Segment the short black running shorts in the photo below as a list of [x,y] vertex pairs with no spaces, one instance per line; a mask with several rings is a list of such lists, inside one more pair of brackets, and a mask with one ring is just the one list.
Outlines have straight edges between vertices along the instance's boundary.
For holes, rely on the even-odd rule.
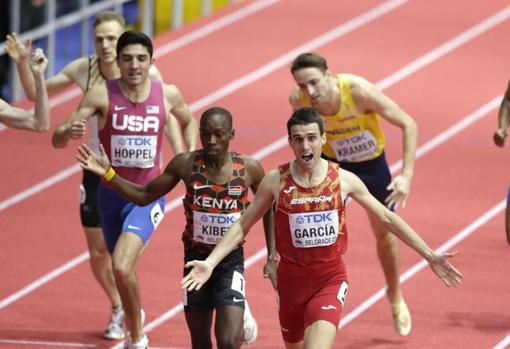
[[98,176],[91,172],[86,170],[83,170],[82,182],[80,186],[80,214],[81,222],[83,227],[101,227],[99,211],[98,206],[98,200],[97,191],[100,180],[99,176]]
[[[184,308],[186,312],[196,312],[209,311],[222,306],[231,305],[237,306],[244,309],[245,305],[245,283],[243,274],[244,272],[244,255],[243,248],[241,247],[232,252],[216,266],[210,278],[202,287],[199,291],[185,291],[183,297]],[[185,263],[192,260],[204,260],[207,256],[194,253],[191,251],[185,251]],[[185,275],[191,270],[185,268],[183,274]]]

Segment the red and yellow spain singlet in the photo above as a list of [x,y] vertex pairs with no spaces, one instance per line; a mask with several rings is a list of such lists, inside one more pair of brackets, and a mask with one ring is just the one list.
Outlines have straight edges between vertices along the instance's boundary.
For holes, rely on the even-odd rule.
[[307,188],[302,187],[293,180],[290,170],[290,163],[286,164],[279,167],[280,179],[279,196],[275,208],[274,220],[275,224],[275,231],[276,249],[283,261],[293,265],[306,266],[328,263],[334,263],[338,265],[341,261],[341,257],[347,250],[347,231],[345,223],[345,208],[342,202],[338,164],[328,162],[328,172],[324,181],[315,187]]
[[249,203],[245,175],[246,170],[244,160],[238,153],[231,152],[233,167],[233,172],[226,184],[218,184],[211,182],[205,173],[203,150],[196,150],[194,154],[192,173],[189,182],[186,186],[186,194],[183,200],[186,219],[186,226],[182,238],[185,249],[200,253],[209,254],[230,227],[246,209]]
[[[384,135],[380,123],[380,115],[374,112],[365,112],[358,110],[351,94],[350,82],[348,74],[338,74],[337,77],[341,104],[338,112],[334,115],[321,115],[324,123],[324,129],[327,136],[327,142],[323,147],[322,152],[327,158],[335,159],[340,162],[358,162],[371,160],[380,156],[384,149],[385,142]],[[300,98],[302,106],[311,106],[309,98],[301,93]]]

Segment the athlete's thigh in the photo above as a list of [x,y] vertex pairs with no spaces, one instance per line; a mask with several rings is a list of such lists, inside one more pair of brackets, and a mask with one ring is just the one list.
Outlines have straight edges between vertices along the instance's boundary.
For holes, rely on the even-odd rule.
[[342,279],[340,273],[327,278],[318,278],[315,285],[316,290],[307,304],[305,312],[304,323],[305,328],[306,328],[319,321],[326,321],[330,323],[336,328],[338,327],[345,300],[348,287],[347,281]]
[[239,248],[229,254],[214,270],[213,275],[215,281],[213,285],[212,284],[213,290],[214,303],[216,308],[223,306],[235,306],[244,309],[245,305],[245,289],[246,285],[244,277],[244,264],[243,249]]
[[209,339],[210,341],[212,321],[213,310],[209,309],[207,310],[205,309],[200,311],[185,311],[186,322],[192,338],[201,338],[200,342]]
[[216,307],[215,333],[218,343],[240,343],[244,323],[243,321],[244,309],[236,305],[228,305],[224,306]]
[[[211,277],[199,290],[188,291],[186,288],[183,292],[183,299],[184,311],[187,313],[199,313],[212,312],[215,306],[214,301],[214,287],[215,279],[213,274]],[[206,256],[197,254],[190,251],[184,251],[184,261],[185,263],[192,260],[204,260]],[[183,268],[183,277],[187,275],[191,270],[191,268]]]
[[298,343],[304,339],[304,319],[307,301],[311,297],[308,285],[309,277],[306,275],[300,275],[292,274],[285,270],[281,262],[277,270],[278,279],[277,294],[278,292],[279,318],[281,331],[283,339],[287,343]]
[[131,202],[126,205],[121,212],[121,216],[123,220],[122,232],[130,232],[138,236],[144,244],[146,243],[164,217],[165,199],[166,198],[162,197],[145,206],[139,206]]
[[102,229],[101,227],[83,227],[85,234],[89,251],[90,251],[91,255],[102,255],[107,252],[107,248]]
[[81,222],[83,227],[92,228],[96,228],[101,226],[101,221],[99,212],[98,201],[98,193],[97,193],[100,180],[98,176],[88,171],[83,170],[82,182],[80,185],[80,216]]
[[114,266],[117,269],[121,268],[122,270],[129,271],[133,271],[135,267],[137,260],[144,245],[140,238],[136,235],[129,232],[123,232],[118,239],[113,252],[112,258]]
[[122,227],[123,221],[120,213],[128,202],[113,190],[105,187],[100,183],[98,190],[98,203],[104,238],[110,253],[113,253],[117,241],[122,231]]

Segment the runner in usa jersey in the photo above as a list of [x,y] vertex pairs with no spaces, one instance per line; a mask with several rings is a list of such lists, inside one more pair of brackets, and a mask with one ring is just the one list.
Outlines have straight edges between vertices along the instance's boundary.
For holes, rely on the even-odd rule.
[[[275,236],[266,235],[268,250],[268,261],[263,272],[270,278],[278,294],[278,313],[281,332],[286,348],[333,348],[348,288],[346,267],[341,258],[347,247],[347,231],[345,225],[345,210],[343,204],[349,196],[356,201],[403,241],[428,261],[433,271],[446,285],[455,287],[460,284],[463,275],[448,262],[457,252],[435,253],[410,226],[376,199],[357,176],[322,158],[321,153],[326,137],[320,115],[313,108],[303,108],[295,111],[287,122],[288,142],[295,156],[293,161],[269,172],[263,179],[251,204],[236,222],[229,229],[205,260],[193,260],[186,264],[193,269],[181,280],[181,286],[187,290],[202,290],[225,258],[243,242],[249,229],[275,204]],[[281,257],[279,263],[275,262],[277,252]],[[276,248],[272,242],[276,238]]]
[[[107,178],[111,187],[124,197],[140,205],[144,205],[169,192],[182,180],[186,187],[186,194],[183,200],[185,210],[186,224],[182,235],[185,262],[197,259],[204,260],[231,225],[235,223],[248,206],[248,189],[255,193],[265,173],[260,164],[254,159],[229,150],[230,141],[235,137],[230,111],[220,107],[213,107],[203,113],[200,120],[200,137],[202,149],[179,154],[170,161],[163,173],[144,186],[122,179],[110,166],[110,162],[104,152],[99,158],[86,146],[81,146],[79,159],[83,167]],[[242,342],[248,344],[254,343],[257,337],[258,329],[257,324],[250,311],[246,297],[246,282],[244,278],[244,253],[241,241],[220,264],[207,284],[199,291],[187,291],[182,295],[187,324],[190,332],[193,348],[212,347],[211,330],[211,317],[216,313],[216,326],[215,330],[218,347],[239,348]],[[272,235],[272,212],[268,209],[265,216],[264,225],[266,236]],[[184,267],[183,274],[187,274],[190,270]]]
[[345,208],[342,204],[340,182],[338,176],[338,165],[329,162],[328,174],[324,181],[312,188],[304,188],[293,180],[290,169],[290,162],[279,167],[281,181],[278,200],[276,204],[274,216],[275,224],[275,234],[276,248],[283,262],[301,266],[308,266],[312,264],[328,263],[342,261],[341,257],[347,249],[347,230],[345,222]]
[[[79,186],[79,207],[80,219],[85,235],[90,256],[89,261],[94,276],[101,287],[105,292],[110,302],[108,309],[109,322],[103,332],[103,337],[107,339],[116,340],[122,339],[126,336],[123,328],[124,316],[120,296],[114,278],[111,257],[107,249],[101,226],[97,195],[100,178],[91,172],[83,170],[81,182]],[[48,95],[51,96],[75,84],[84,94],[95,85],[104,85],[107,79],[119,77],[119,70],[115,58],[115,49],[118,38],[125,29],[125,21],[121,13],[106,11],[98,14],[94,20],[93,31],[95,54],[85,57],[81,57],[70,62],[59,72],[45,80],[48,91]],[[7,43],[11,48],[8,53],[17,58],[17,67],[20,75],[20,79],[28,98],[32,98],[32,91],[33,85],[26,75],[26,68],[23,63],[23,58],[30,52],[30,47],[25,46],[19,39],[17,35],[13,33],[7,37]],[[94,152],[99,152],[98,124],[97,117],[90,117],[85,125],[88,130],[83,139]],[[65,145],[58,136],[53,136],[52,143],[55,148],[61,148]]]
[[[71,61],[59,72],[44,81],[50,97],[71,86],[77,87],[85,94],[96,86],[104,86],[106,80],[120,78],[120,71],[116,61],[116,52],[117,40],[125,30],[125,21],[121,13],[112,11],[106,11],[96,14],[93,25],[93,39],[95,54],[78,58]],[[100,178],[91,172],[84,170],[79,188],[79,210],[81,223],[84,231],[90,256],[89,262],[95,278],[105,292],[110,302],[107,306],[109,321],[103,333],[104,338],[114,340],[124,339],[125,334],[123,326],[124,320],[124,314],[119,293],[114,278],[111,257],[107,249],[101,226],[97,195]],[[20,75],[20,79],[28,98],[32,99],[34,85],[29,76],[25,62],[31,49],[20,41],[15,32],[7,37],[6,45],[8,52],[15,61]],[[85,142],[94,152],[99,153],[98,118],[94,116],[89,118],[84,126],[88,131],[82,135],[81,142]],[[167,127],[168,133],[166,133],[175,154],[184,150],[179,127]],[[52,138],[52,143],[55,148],[61,148],[66,146],[65,136],[59,133],[60,127]],[[149,77],[161,80],[161,76],[154,64],[149,70]]]
[[162,86],[161,82],[154,80],[150,81],[150,92],[147,98],[141,102],[132,102],[125,98],[121,92],[118,80],[108,80],[107,87],[109,100],[108,115],[103,126],[99,132],[100,141],[111,161],[112,166],[116,172],[124,178],[138,184],[146,184],[159,175],[161,171],[160,158],[161,144],[166,118]]
[[194,149],[198,133],[196,123],[176,86],[150,80],[149,72],[153,62],[153,49],[151,39],[143,33],[132,31],[125,31],[118,39],[116,49],[116,59],[121,77],[91,87],[84,96],[79,107],[55,132],[54,137],[65,144],[71,139],[81,138],[85,132],[85,123],[96,115],[101,143],[100,153],[108,153],[112,158],[113,166],[108,176],[104,177],[98,189],[98,200],[101,222],[107,248],[112,256],[113,270],[122,269],[122,273],[114,273],[115,280],[120,296],[130,337],[128,341],[131,347],[144,348],[148,346],[148,339],[143,330],[140,294],[132,290],[138,290],[138,280],[135,272],[136,262],[144,246],[163,218],[165,206],[165,197],[159,197],[141,206],[118,194],[109,183],[115,172],[114,168],[135,183],[147,184],[161,173],[160,164],[160,155],[162,136],[166,126],[174,116],[178,119],[186,142],[190,149]]

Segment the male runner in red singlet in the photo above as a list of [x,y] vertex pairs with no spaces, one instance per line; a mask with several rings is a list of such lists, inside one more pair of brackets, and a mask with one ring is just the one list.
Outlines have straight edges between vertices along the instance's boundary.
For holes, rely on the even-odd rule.
[[[78,58],[65,66],[62,71],[46,80],[46,86],[50,96],[58,93],[71,85],[75,84],[85,93],[95,85],[103,85],[106,80],[120,77],[120,72],[116,60],[116,47],[118,38],[125,30],[125,21],[121,13],[105,11],[98,14],[94,22],[94,46],[96,54],[90,56]],[[122,326],[124,315],[120,298],[114,279],[112,268],[111,258],[106,247],[101,227],[97,199],[97,190],[100,178],[89,172],[83,170],[82,181],[80,188],[80,218],[85,234],[90,255],[90,266],[96,279],[110,300],[112,310],[110,320],[103,334],[104,338],[111,339],[123,339],[125,335]],[[7,36],[6,49],[10,56],[16,62],[22,84],[29,99],[34,100],[34,85],[27,63],[28,54],[31,48],[30,39],[24,45],[15,33]],[[175,153],[179,153],[185,150],[177,121],[174,117],[170,117],[165,129],[165,134]],[[94,151],[99,152],[99,143],[97,123],[97,118],[91,117],[87,124],[88,130],[87,143]],[[157,68],[153,65],[148,73],[151,78],[162,80]],[[53,137],[53,145],[57,148],[61,148],[65,145],[59,141],[58,137]]]
[[0,98],[0,123],[3,123],[5,126],[13,128],[39,132],[43,132],[49,129],[50,120],[49,111],[47,90],[44,84],[44,70],[46,69],[48,61],[40,49],[36,49],[32,55],[30,62],[30,69],[34,79],[35,91],[36,96],[35,101],[34,114],[19,108],[13,107]]
[[[507,130],[510,123],[510,82],[509,82],[502,101],[498,113],[498,127],[494,133],[493,138],[495,145],[500,147],[504,147],[506,136],[507,138]],[[505,227],[507,243],[510,245],[510,186],[507,193],[507,200],[505,214]]]
[[[125,198],[141,205],[147,204],[171,191],[181,179],[186,184],[186,194],[184,201],[186,225],[182,238],[184,245],[186,261],[197,259],[204,260],[220,239],[231,224],[236,221],[249,204],[248,188],[255,193],[265,173],[257,160],[229,151],[229,145],[234,136],[231,114],[226,109],[215,107],[207,110],[202,114],[200,122],[200,137],[203,149],[196,151],[179,154],[168,164],[163,174],[144,186],[134,184],[126,181],[116,174],[107,182]],[[203,349],[212,348],[211,331],[213,309],[216,309],[215,330],[217,348],[238,348],[241,344],[241,336],[243,328],[243,308],[245,308],[243,341],[250,344],[255,341],[257,334],[257,325],[249,314],[249,309],[245,297],[243,246],[239,246],[220,263],[211,280],[199,291],[185,292],[184,303],[186,318],[194,349]],[[78,158],[82,167],[104,177],[109,171],[110,163],[105,153],[99,159],[87,146],[81,146]],[[272,228],[270,213],[265,216],[264,225],[267,236]]]
[[282,335],[286,348],[331,348],[334,342],[347,289],[347,273],[342,258],[347,246],[347,230],[345,226],[344,203],[349,196],[359,203],[388,229],[427,260],[435,273],[448,286],[458,286],[463,275],[447,261],[457,253],[435,253],[410,226],[371,195],[361,180],[354,174],[342,169],[336,164],[321,158],[322,147],[326,141],[322,119],[313,108],[303,108],[294,112],[287,124],[289,143],[295,155],[294,160],[268,173],[262,181],[252,203],[238,221],[233,224],[205,261],[191,261],[185,265],[193,269],[182,279],[181,286],[189,291],[196,289],[200,290],[220,261],[243,241],[250,228],[275,202],[275,230],[276,252],[282,257],[278,265],[276,282],[279,299],[279,315]]
[[[160,153],[163,131],[166,122],[172,114],[177,117],[183,129],[184,138],[190,149],[194,149],[198,132],[196,122],[187,107],[178,88],[173,85],[166,85],[156,80],[149,79],[149,70],[153,62],[153,48],[151,40],[145,34],[133,31],[126,31],[119,37],[116,50],[121,77],[93,87],[84,96],[77,111],[72,114],[55,132],[54,136],[64,145],[71,139],[83,137],[86,122],[93,114],[97,116],[100,141],[105,145],[107,153],[112,159],[112,166],[127,179],[139,184],[145,184],[160,175]],[[130,333],[127,344],[131,348],[148,348],[148,340],[143,331],[139,289],[135,269],[137,259],[143,247],[163,217],[164,205],[164,196],[143,207],[138,206],[122,198],[112,189],[106,180],[99,185],[98,199],[101,221],[107,247],[112,256],[114,276],[125,314],[126,326]]]
[[[290,102],[294,110],[308,106],[314,108],[323,118],[326,140],[322,152],[322,158],[339,163],[340,167],[356,174],[363,182],[373,196],[392,210],[400,204],[405,207],[413,174],[417,140],[417,127],[413,119],[394,102],[372,84],[361,77],[350,74],[330,75],[325,59],[316,53],[304,53],[297,56],[291,64],[291,73],[298,87],[291,92]],[[399,247],[396,239],[377,218],[369,213],[369,220],[376,239],[377,252],[387,284],[387,297],[391,306],[395,330],[404,337],[410,333],[412,326],[411,316],[400,287],[399,256]],[[385,156],[385,137],[380,122],[381,117],[402,130],[403,162],[401,173],[392,180]]]

